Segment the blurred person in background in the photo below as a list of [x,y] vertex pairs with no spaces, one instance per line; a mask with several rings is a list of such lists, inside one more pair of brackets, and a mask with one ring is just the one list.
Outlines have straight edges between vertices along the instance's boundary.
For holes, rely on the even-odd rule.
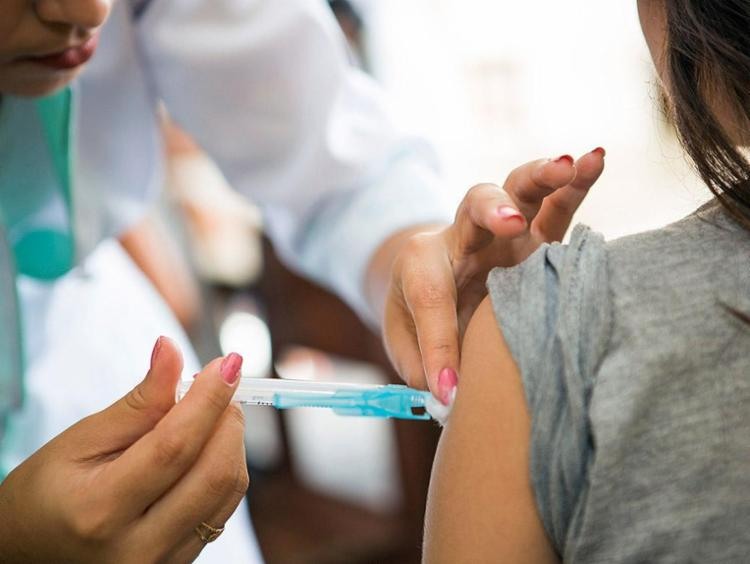
[[[262,226],[255,207],[249,199],[244,199],[233,191],[208,155],[178,126],[164,113],[161,127],[165,154],[167,209],[157,203],[148,215],[120,234],[118,240],[128,254],[153,284],[191,338],[204,311],[197,280],[237,288],[246,287],[257,279],[262,269],[262,250],[259,230]],[[361,69],[364,58],[363,21],[358,11],[346,0],[332,0],[329,4],[346,38],[353,63]],[[168,226],[170,211],[177,211],[176,222],[185,227],[185,252]]]

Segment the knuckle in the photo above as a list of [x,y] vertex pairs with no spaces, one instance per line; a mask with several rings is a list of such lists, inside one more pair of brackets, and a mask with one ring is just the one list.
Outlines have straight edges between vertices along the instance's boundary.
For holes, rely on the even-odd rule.
[[154,404],[148,400],[144,392],[143,383],[140,383],[124,396],[125,405],[131,410],[144,415],[154,422],[158,421],[162,414]]
[[231,474],[225,470],[220,471],[216,469],[208,478],[206,482],[206,487],[208,495],[213,498],[223,498],[231,487],[233,480]]
[[245,423],[245,418],[244,413],[242,409],[239,405],[235,403],[231,403],[227,409],[227,415],[232,424],[238,426],[244,433]]
[[576,210],[578,206],[576,202],[570,201],[564,198],[548,198],[547,201],[549,206],[557,216],[565,216],[572,215]]
[[215,413],[221,414],[227,407],[229,403],[228,390],[221,389],[217,386],[205,393],[205,400],[211,410]]
[[433,341],[430,345],[430,347],[433,352],[446,354],[454,352],[454,345],[449,341],[445,339],[439,339],[441,340]]
[[250,485],[250,477],[246,465],[243,464],[239,470],[235,483],[235,493],[239,495],[244,495],[247,491]]
[[180,466],[189,458],[188,446],[186,441],[175,434],[168,434],[156,443],[153,454],[153,459],[154,463],[157,468]]
[[244,494],[249,484],[249,476],[245,464],[224,465],[216,469],[208,478],[206,484],[207,490],[210,496],[223,499],[231,494]]
[[125,396],[125,402],[127,406],[135,411],[145,411],[149,405],[143,391],[143,384],[140,383]]
[[70,527],[74,535],[78,538],[85,541],[100,541],[105,540],[111,536],[113,529],[113,522],[108,508],[100,504],[92,504],[87,507],[78,507],[75,512],[70,515],[69,521]]

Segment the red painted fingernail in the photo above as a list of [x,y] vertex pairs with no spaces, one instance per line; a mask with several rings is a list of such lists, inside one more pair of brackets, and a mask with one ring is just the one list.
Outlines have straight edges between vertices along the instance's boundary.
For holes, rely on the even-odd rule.
[[152,352],[150,363],[151,367],[153,367],[157,358],[162,345],[162,341],[163,337],[160,336],[156,341],[154,346]]
[[504,205],[498,207],[497,210],[498,215],[504,220],[517,219],[524,221],[524,216],[517,210],[510,206]]
[[240,374],[240,369],[242,365],[243,359],[238,353],[230,353],[223,361],[220,367],[220,375],[227,384],[232,385],[236,382]]
[[448,405],[451,403],[454,389],[456,388],[458,380],[456,372],[450,368],[445,368],[440,373],[438,377],[438,388],[439,398],[443,404]]
[[559,157],[552,162],[559,162],[566,161],[570,164],[574,164],[575,162],[573,157],[571,156],[566,154]]
[[604,148],[600,147],[598,147],[591,152],[594,153],[598,154],[602,157],[604,157],[606,156],[606,152]]

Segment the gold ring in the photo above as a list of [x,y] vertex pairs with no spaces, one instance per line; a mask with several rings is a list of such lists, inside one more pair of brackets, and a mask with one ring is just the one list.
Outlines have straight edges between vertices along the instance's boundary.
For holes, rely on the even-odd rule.
[[224,526],[217,528],[207,524],[208,523],[202,522],[194,529],[197,534],[204,543],[209,543],[215,541],[223,532],[225,528]]

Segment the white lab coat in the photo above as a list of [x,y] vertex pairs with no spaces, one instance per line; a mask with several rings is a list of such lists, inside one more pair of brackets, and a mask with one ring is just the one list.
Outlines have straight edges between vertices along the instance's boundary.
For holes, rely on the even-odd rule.
[[[145,372],[151,347],[159,333],[176,337],[186,352],[186,373],[193,373],[198,365],[180,328],[154,290],[112,238],[143,216],[162,185],[162,159],[156,110],[161,99],[174,119],[190,132],[219,165],[233,186],[260,205],[276,248],[291,267],[335,290],[365,317],[369,315],[362,294],[363,273],[374,249],[389,235],[404,227],[450,218],[438,186],[433,155],[425,144],[402,133],[391,123],[375,84],[347,64],[345,43],[323,0],[118,0],[101,35],[98,52],[77,83],[77,162],[75,203],[77,235],[91,252],[82,265],[52,285],[23,279],[19,282],[27,356],[24,408],[9,419],[0,464],[8,470],[71,423],[107,405],[130,389]],[[209,561],[246,562],[260,559],[243,506],[229,522],[225,534],[203,554]]]

